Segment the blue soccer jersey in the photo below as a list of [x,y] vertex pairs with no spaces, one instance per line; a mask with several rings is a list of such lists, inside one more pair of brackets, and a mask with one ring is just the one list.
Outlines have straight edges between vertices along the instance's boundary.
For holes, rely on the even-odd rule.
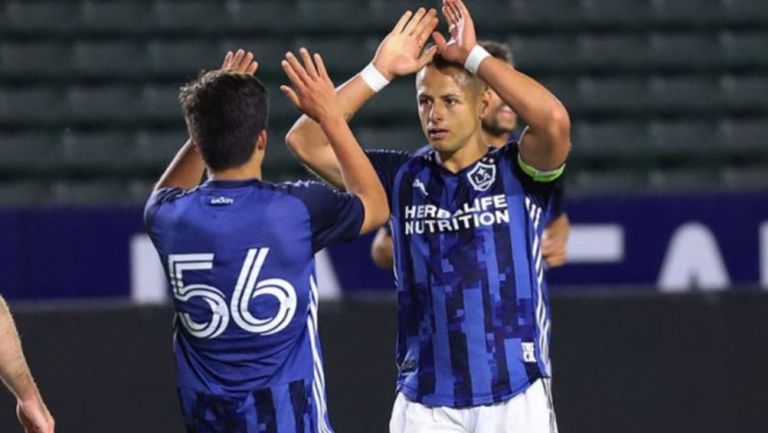
[[317,294],[314,254],[333,241],[350,239],[358,235],[364,218],[362,202],[355,196],[336,192],[319,183],[306,182],[275,185],[254,179],[239,181],[209,181],[192,190],[162,189],[151,195],[145,210],[146,228],[161,258],[171,285],[176,313],[174,344],[179,391],[184,419],[190,432],[222,432],[331,433],[327,416],[321,350],[317,332]]
[[540,183],[527,174],[515,143],[490,151],[481,160],[455,174],[440,166],[435,151],[416,156],[394,151],[369,151],[368,155],[387,192],[392,213],[390,223],[393,234],[399,317],[397,346],[398,390],[414,401],[431,406],[467,407],[504,401],[523,391],[539,378],[549,377],[549,307],[540,246],[544,213],[557,180]]

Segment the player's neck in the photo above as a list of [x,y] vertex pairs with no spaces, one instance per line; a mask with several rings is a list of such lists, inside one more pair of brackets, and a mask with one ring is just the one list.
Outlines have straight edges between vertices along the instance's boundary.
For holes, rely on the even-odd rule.
[[262,178],[262,164],[264,157],[263,148],[261,151],[257,148],[252,154],[250,159],[247,162],[240,166],[228,169],[218,171],[214,171],[208,168],[208,178],[212,180],[243,180],[255,178],[261,180]]
[[506,145],[509,139],[511,134],[507,132],[493,132],[482,129],[482,135],[485,142],[490,146],[496,148],[500,148]]
[[465,168],[470,166],[483,157],[488,151],[488,146],[480,133],[477,133],[470,138],[466,144],[452,153],[438,152],[439,159],[444,168],[453,173],[457,173]]
[[255,178],[261,180],[262,176],[261,166],[259,165],[246,164],[239,167],[218,171],[214,171],[208,170],[208,177],[212,180],[242,180]]

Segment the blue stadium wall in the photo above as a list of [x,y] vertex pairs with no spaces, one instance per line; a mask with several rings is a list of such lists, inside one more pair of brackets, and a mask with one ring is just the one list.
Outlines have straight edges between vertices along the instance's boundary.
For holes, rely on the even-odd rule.
[[[548,279],[556,292],[577,292],[601,287],[606,288],[658,289],[669,292],[678,292],[696,288],[718,290],[734,287],[749,289],[761,287],[768,290],[768,192],[734,194],[685,194],[572,198],[565,204],[573,225],[570,243],[572,248],[569,266],[549,272]],[[57,299],[126,298],[146,284],[161,292],[165,290],[162,271],[143,231],[141,208],[40,208],[0,210],[0,222],[6,233],[0,237],[0,293],[10,299]],[[370,235],[353,242],[330,247],[329,253],[338,282],[348,293],[363,290],[392,291],[393,280],[390,272],[377,269],[369,259]],[[153,265],[145,269],[141,263]]]

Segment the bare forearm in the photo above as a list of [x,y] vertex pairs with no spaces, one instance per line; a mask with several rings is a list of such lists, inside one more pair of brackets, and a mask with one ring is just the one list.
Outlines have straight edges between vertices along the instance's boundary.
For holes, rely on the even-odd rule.
[[563,213],[556,218],[549,222],[544,232],[542,243],[542,254],[547,264],[552,268],[561,266],[565,264],[567,260],[567,245],[570,226],[570,222],[567,214]]
[[155,189],[171,187],[186,189],[191,189],[197,186],[200,182],[203,176],[205,169],[204,163],[197,147],[189,139],[177,153],[165,171],[156,185]]
[[7,305],[4,300],[0,297],[0,375],[3,381],[15,396],[20,400],[32,398],[38,395],[38,391],[31,374],[23,353],[17,330]]
[[507,64],[492,57],[482,62],[477,75],[487,82],[510,107],[520,116],[524,119],[531,129],[544,129],[550,126],[553,116],[556,112],[565,110],[560,101],[545,87],[529,76],[513,68]]
[[527,133],[536,139],[525,142],[529,147],[532,143],[536,148],[531,150],[526,149],[532,158],[526,161],[539,169],[552,169],[562,164],[567,156],[570,146],[570,121],[567,111],[561,102],[547,89],[531,77],[514,69],[505,63],[494,58],[489,58],[482,62],[478,71],[478,76],[487,82],[510,107],[525,121],[529,128]]
[[550,221],[547,225],[545,229],[549,238],[557,239],[564,245],[566,245],[570,230],[570,222],[568,217],[566,213],[561,213],[560,215]]
[[[374,190],[377,183],[374,170],[370,162],[360,148],[343,118],[333,118],[323,121],[322,129],[328,138],[330,145],[336,155],[343,180],[347,188],[347,191],[353,194],[359,194]],[[374,176],[367,176],[367,174],[374,174]]]
[[[341,85],[337,87],[336,92],[338,105],[346,121],[350,121],[355,114],[361,109],[363,105],[373,97],[375,93],[364,81],[358,73]],[[311,124],[315,127],[322,133],[319,124],[307,116],[303,114],[296,125],[307,123]]]
[[371,256],[374,263],[379,267],[386,270],[391,270],[394,264],[393,257],[393,242],[391,237],[384,226],[377,231],[371,246]]
[[[306,115],[302,115],[290,130],[286,138],[286,142],[289,147],[297,156],[299,160],[328,182],[339,188],[345,188],[340,174],[338,170],[333,151],[330,146],[330,141],[318,123]],[[375,94],[359,75],[352,78],[337,88],[337,101],[346,121],[350,120],[359,109]]]
[[360,147],[345,120],[342,116],[322,120],[321,129],[327,138],[338,162],[338,166],[343,184],[349,193],[357,195],[363,202],[366,214],[363,233],[383,225],[389,217],[389,211],[386,194],[370,161]]

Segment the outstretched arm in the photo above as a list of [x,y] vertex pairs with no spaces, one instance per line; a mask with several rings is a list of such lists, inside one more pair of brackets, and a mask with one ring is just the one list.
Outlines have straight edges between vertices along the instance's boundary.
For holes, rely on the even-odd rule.
[[282,66],[293,87],[281,86],[281,89],[292,102],[311,119],[319,124],[322,131],[329,140],[330,147],[337,160],[342,182],[348,192],[355,195],[362,201],[365,212],[365,217],[359,233],[365,233],[382,225],[389,219],[389,209],[386,194],[373,167],[350,130],[337,101],[333,84],[328,75],[321,56],[316,53],[312,57],[304,47],[299,51],[304,65],[292,53],[288,53],[287,59],[282,62]]
[[[395,78],[413,73],[431,61],[436,51],[436,46],[424,52],[423,47],[438,22],[435,10],[427,11],[422,7],[415,14],[410,11],[405,12],[391,31],[383,40],[379,46],[372,62],[364,71],[383,76],[384,82],[390,81]],[[286,143],[302,163],[328,182],[339,188],[344,188],[338,164],[327,137],[318,123],[304,114],[297,121],[286,136]],[[365,72],[361,72],[346,82],[337,89],[337,100],[345,121],[349,121],[352,117],[376,92],[364,79]]]
[[2,297],[0,297],[0,377],[17,399],[17,414],[20,422],[27,433],[54,433],[54,421],[45,404],[34,381],[23,353],[18,333],[7,305]]
[[[190,138],[177,153],[153,189],[157,190],[163,188],[173,187],[185,189],[192,189],[200,183],[205,170],[205,165],[197,147]],[[254,54],[241,49],[234,53],[228,51],[220,70],[249,74],[254,74],[258,69],[258,63],[254,59]]]
[[528,128],[522,139],[520,147],[520,155],[527,164],[540,171],[549,171],[559,168],[565,161],[570,149],[570,121],[566,109],[554,95],[534,79],[516,70],[506,63],[490,56],[484,56],[477,43],[473,21],[468,10],[461,0],[443,0],[443,12],[450,25],[451,40],[447,41],[439,32],[433,34],[441,55],[448,60],[463,64],[487,83],[527,124]]

